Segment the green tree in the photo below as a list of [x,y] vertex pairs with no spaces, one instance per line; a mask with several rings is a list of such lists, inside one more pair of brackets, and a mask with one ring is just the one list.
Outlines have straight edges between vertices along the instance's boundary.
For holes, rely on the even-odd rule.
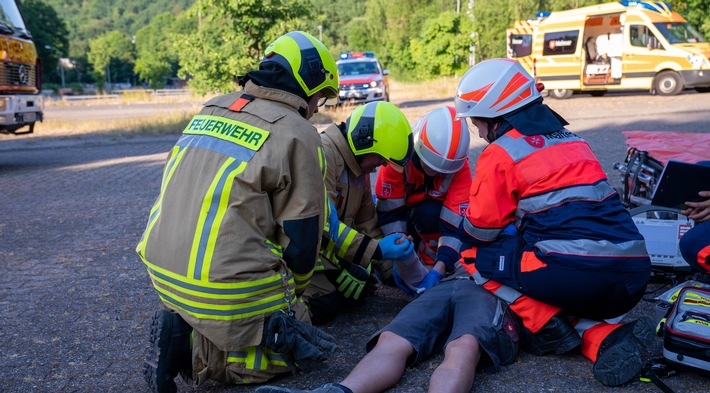
[[168,12],[157,16],[146,26],[137,31],[135,38],[136,53],[135,72],[142,79],[149,83],[151,88],[163,88],[168,77],[174,75],[177,68],[178,57],[174,48],[174,36],[175,16]]
[[305,19],[311,15],[305,2],[294,0],[245,0],[238,2],[225,2],[218,0],[202,0],[189,9],[185,17],[192,21],[192,29],[187,33],[176,35],[175,40],[180,49],[178,52],[180,65],[179,76],[190,77],[189,85],[202,93],[217,91],[222,92],[233,91],[236,87],[237,77],[257,67],[267,45],[286,32],[293,30],[303,30],[306,25]]
[[681,1],[677,0],[678,1],[671,1],[674,10],[686,18],[691,25],[697,29],[707,40],[710,35],[710,0],[685,0]]
[[[104,76],[108,76],[108,82],[112,84],[111,68],[116,69],[120,64],[133,63],[134,59],[133,50],[133,45],[129,36],[119,31],[111,31],[97,37],[89,42],[90,49],[87,55],[89,61],[93,66],[95,73],[103,78]],[[113,81],[117,80],[114,77]]]
[[64,21],[60,19],[53,7],[40,0],[20,0],[19,5],[23,14],[27,27],[31,34],[37,50],[38,56],[42,62],[42,74],[47,81],[60,82],[61,78],[58,71],[58,66],[59,58],[67,56],[69,49],[68,30]]
[[470,40],[469,35],[472,28],[470,19],[463,15],[452,12],[445,12],[440,14],[435,18],[428,20],[424,23],[420,38],[411,39],[411,45],[412,61],[415,67],[417,77],[424,78],[431,78],[444,75],[450,76],[458,73],[468,68],[468,59]]
[[311,0],[313,17],[308,25],[308,31],[322,33],[322,41],[330,50],[334,56],[338,56],[340,52],[350,50],[349,42],[352,36],[346,27],[351,21],[358,20],[362,23],[366,8],[366,2],[359,0]]

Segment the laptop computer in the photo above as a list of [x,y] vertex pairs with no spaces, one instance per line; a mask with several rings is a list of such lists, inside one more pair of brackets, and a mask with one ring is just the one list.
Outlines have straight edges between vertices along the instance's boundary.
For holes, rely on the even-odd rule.
[[685,201],[700,201],[708,199],[698,196],[699,191],[710,191],[710,166],[696,164],[692,164],[674,160],[669,160],[661,173],[659,180],[651,201],[651,205],[682,209],[686,208]]

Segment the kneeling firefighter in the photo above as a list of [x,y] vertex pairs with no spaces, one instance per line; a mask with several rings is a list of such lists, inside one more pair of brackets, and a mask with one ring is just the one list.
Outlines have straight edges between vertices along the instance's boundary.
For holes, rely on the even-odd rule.
[[389,261],[399,259],[411,253],[414,245],[399,234],[383,237],[379,226],[371,189],[370,175],[382,164],[404,166],[411,156],[413,149],[412,131],[408,121],[399,109],[389,102],[377,101],[358,106],[344,123],[330,125],[320,135],[327,167],[325,182],[329,197],[337,212],[337,239],[324,238],[318,262],[311,281],[304,294],[304,299],[308,305],[313,323],[317,325],[333,319],[339,311],[356,301],[363,299],[374,268],[385,274],[390,268]]
[[318,132],[308,120],[328,98],[337,96],[338,76],[334,59],[322,43],[307,33],[294,31],[280,37],[268,46],[257,70],[249,72],[238,80],[244,90],[212,98],[190,122],[168,156],[159,197],[151,210],[146,229],[137,247],[137,252],[145,264],[164,308],[154,316],[151,332],[151,344],[144,363],[145,378],[153,392],[174,392],[177,373],[198,384],[210,379],[229,384],[258,383],[313,361],[321,360],[336,347],[331,338],[312,327],[306,307],[300,296],[309,281],[316,262],[325,219],[324,163]]

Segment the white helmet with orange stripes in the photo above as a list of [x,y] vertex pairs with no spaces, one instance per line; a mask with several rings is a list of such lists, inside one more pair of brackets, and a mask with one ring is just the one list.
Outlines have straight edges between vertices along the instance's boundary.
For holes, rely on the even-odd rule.
[[440,173],[454,173],[462,168],[468,155],[469,147],[469,134],[465,119],[456,117],[456,109],[450,106],[444,106],[431,111],[420,118],[414,126],[414,148],[421,161],[432,169]]
[[458,117],[496,118],[516,110],[536,100],[541,96],[537,88],[534,80],[517,61],[506,59],[489,59],[476,64],[464,74],[457,88],[454,101]]

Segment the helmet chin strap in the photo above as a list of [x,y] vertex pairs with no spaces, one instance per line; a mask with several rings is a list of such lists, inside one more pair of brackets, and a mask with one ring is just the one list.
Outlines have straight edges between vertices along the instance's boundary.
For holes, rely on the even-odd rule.
[[489,142],[490,143],[494,142],[497,138],[497,128],[496,125],[499,124],[491,120],[486,120],[487,130],[487,138]]

